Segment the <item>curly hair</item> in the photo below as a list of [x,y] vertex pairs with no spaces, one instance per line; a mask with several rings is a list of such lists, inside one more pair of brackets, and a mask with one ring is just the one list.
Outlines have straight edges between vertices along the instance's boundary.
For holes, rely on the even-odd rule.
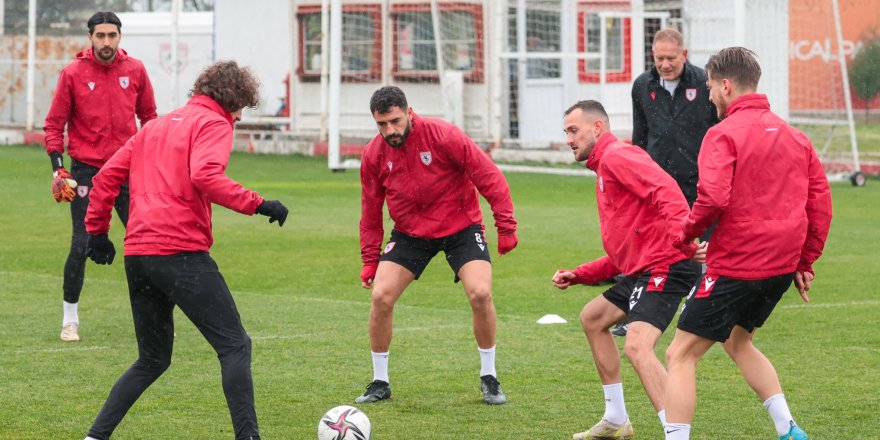
[[219,61],[202,71],[189,92],[189,96],[204,95],[210,97],[225,110],[231,113],[240,110],[245,107],[254,108],[259,104],[259,82],[250,68],[238,65],[235,61]]

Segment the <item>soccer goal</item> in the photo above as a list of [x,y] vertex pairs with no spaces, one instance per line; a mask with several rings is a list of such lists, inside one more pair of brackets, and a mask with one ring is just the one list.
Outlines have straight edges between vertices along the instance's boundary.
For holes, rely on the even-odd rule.
[[853,185],[861,186],[866,183],[861,168],[847,62],[851,62],[858,48],[858,36],[844,35],[841,20],[841,9],[838,0],[789,0],[789,83],[789,121],[807,134],[812,141],[830,178],[849,179]]

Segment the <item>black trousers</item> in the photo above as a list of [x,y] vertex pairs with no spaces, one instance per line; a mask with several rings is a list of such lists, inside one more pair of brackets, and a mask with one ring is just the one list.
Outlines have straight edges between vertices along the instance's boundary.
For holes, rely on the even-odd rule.
[[[84,222],[89,202],[89,198],[93,177],[99,172],[98,168],[73,160],[70,171],[73,178],[77,183],[77,195],[70,204],[72,225],[72,236],[70,250],[64,268],[63,294],[64,300],[69,303],[77,303],[82,289],[87,258],[85,254],[88,236]],[[123,225],[127,225],[130,199],[128,185],[122,185],[118,196],[115,202],[115,209]]]
[[174,339],[173,309],[176,305],[195,325],[216,352],[221,365],[222,384],[237,440],[260,439],[254,404],[254,396],[251,369],[251,341],[243,327],[233,298],[213,259],[206,253],[182,253],[169,256],[125,256],[125,267],[128,280],[130,299],[140,358],[118,379],[89,431],[89,436],[102,440],[107,440],[128,411],[148,387],[170,366]]

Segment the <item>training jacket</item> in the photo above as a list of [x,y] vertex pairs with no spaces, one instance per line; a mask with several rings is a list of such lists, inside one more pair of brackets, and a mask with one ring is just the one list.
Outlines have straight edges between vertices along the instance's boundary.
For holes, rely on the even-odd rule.
[[707,273],[745,280],[762,279],[798,271],[812,272],[812,263],[821,255],[829,229],[832,214],[830,188],[822,166],[810,141],[803,133],[788,124],[771,111],[766,96],[761,94],[748,94],[733,101],[727,110],[726,118],[709,130],[703,142],[699,158],[700,179],[697,199],[690,213],[682,225],[685,242],[697,237],[717,218],[718,224],[710,241],[707,254]]
[[718,122],[716,108],[709,100],[709,92],[706,84],[707,76],[704,70],[686,62],[674,95],[670,95],[660,82],[660,76],[656,69],[652,68],[639,76],[632,86],[633,120],[632,143],[645,149],[659,166],[675,179],[690,205],[696,198],[696,186],[698,178],[697,159],[702,139],[709,128]]
[[362,215],[360,223],[360,234],[362,261],[366,264],[378,262],[384,233],[382,213],[383,204],[387,201],[389,214],[394,223],[394,229],[411,236],[423,239],[434,239],[452,235],[471,225],[483,223],[477,191],[490,203],[499,235],[515,233],[516,226],[510,192],[506,179],[491,159],[466,135],[457,127],[440,119],[420,117],[414,114],[410,134],[402,146],[397,148],[389,146],[380,134],[366,146],[361,166],[362,200]]
[[233,142],[233,120],[231,115],[209,97],[197,94],[184,106],[148,124],[125,144],[105,165],[94,178],[85,222],[87,231],[93,235],[105,233],[109,230],[111,211],[121,184],[129,182],[130,200],[129,217],[125,239],[125,255],[169,255],[182,252],[209,251],[212,244],[211,204],[214,203],[244,214],[252,215],[263,200],[257,193],[246,189],[225,175]]
[[68,144],[68,154],[71,158],[95,167],[101,167],[137,130],[135,114],[142,125],[157,117],[153,89],[142,62],[127,55],[124,50],[118,49],[113,63],[105,65],[96,60],[93,51],[89,48],[77,54],[76,59],[62,70],[44,126],[47,153],[64,153],[64,129],[67,124]]
[[585,165],[597,173],[596,195],[602,243],[607,255],[578,267],[574,272],[576,276],[575,284],[591,284],[608,279],[620,273],[633,276],[655,268],[664,268],[688,258],[695,249],[693,245],[681,246],[674,241],[679,239],[682,221],[688,213],[689,207],[674,180],[664,171],[640,148],[620,141],[610,132],[600,136]]

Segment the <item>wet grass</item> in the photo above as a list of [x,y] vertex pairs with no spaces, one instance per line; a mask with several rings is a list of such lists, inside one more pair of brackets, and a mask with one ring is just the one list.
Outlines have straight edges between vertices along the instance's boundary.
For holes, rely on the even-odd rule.
[[[494,259],[496,305],[498,312],[498,372],[510,404],[492,408],[481,403],[477,377],[479,366],[466,299],[441,258],[399,300],[390,368],[395,398],[388,402],[361,406],[374,423],[374,439],[564,439],[596,422],[603,413],[602,390],[576,317],[584,303],[602,291],[594,287],[556,291],[548,281],[555,268],[574,266],[601,253],[592,180],[588,178],[510,173],[521,245],[510,255]],[[321,413],[334,406],[351,403],[371,377],[368,332],[369,293],[359,287],[359,182],[357,172],[330,173],[320,159],[234,154],[229,175],[268,197],[282,199],[292,210],[285,228],[215,207],[213,254],[232,290],[245,325],[254,342],[253,370],[261,429],[265,439],[313,439]],[[41,148],[0,146],[0,380],[0,439],[82,439],[115,380],[137,356],[122,264],[99,266],[89,263],[80,309],[83,342],[69,345],[59,342],[62,270],[70,235],[69,210],[51,200],[49,162]],[[834,183],[835,216],[825,256],[817,263],[812,305],[804,305],[790,292],[755,340],[775,363],[796,419],[815,439],[876,438],[880,408],[880,332],[874,322],[880,309],[875,279],[880,271],[876,247],[880,240],[880,182],[871,179],[864,189]],[[227,439],[233,437],[214,353],[184,316],[178,314],[174,361],[169,371],[146,392],[118,429],[113,439]],[[769,418],[722,350],[715,347],[699,366],[699,399],[693,439],[775,439]],[[657,418],[627,360],[622,363],[629,412],[639,439],[662,439]],[[546,313],[560,314],[569,324],[540,327],[534,322]],[[111,236],[121,248],[122,226],[114,220]],[[484,208],[489,239],[494,243],[491,213]],[[657,350],[662,355],[672,336],[665,335]]]

